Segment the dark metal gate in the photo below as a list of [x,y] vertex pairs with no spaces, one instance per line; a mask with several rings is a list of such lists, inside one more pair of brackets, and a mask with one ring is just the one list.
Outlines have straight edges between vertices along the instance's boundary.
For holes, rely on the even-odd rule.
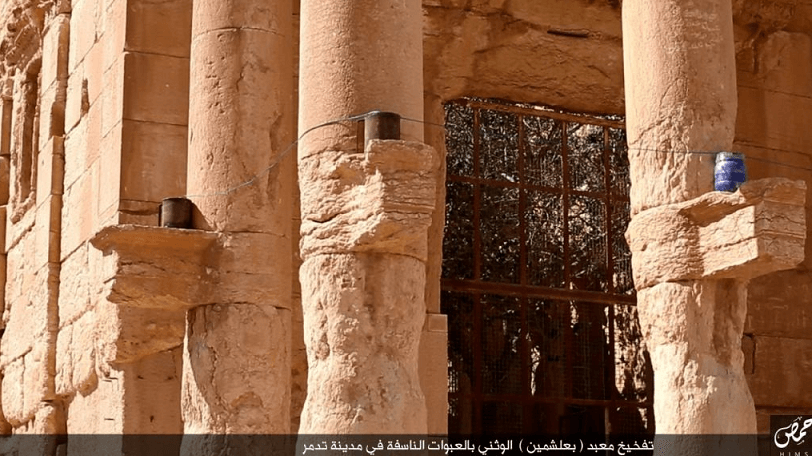
[[446,104],[447,186],[441,311],[449,317],[449,433],[616,434],[653,433],[652,376],[647,353],[642,346],[631,274],[630,254],[623,235],[629,222],[629,176],[623,120],[566,114],[533,107],[493,103],[469,99]]

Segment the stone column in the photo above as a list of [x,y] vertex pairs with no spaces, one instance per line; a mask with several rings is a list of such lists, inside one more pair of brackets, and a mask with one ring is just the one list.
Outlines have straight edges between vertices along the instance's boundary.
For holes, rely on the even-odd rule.
[[219,454],[218,445],[256,445],[240,448],[250,453],[267,451],[262,442],[209,440],[187,434],[289,434],[291,254],[290,231],[293,155],[271,169],[267,169],[293,139],[292,97],[291,4],[290,0],[198,0],[194,1],[190,73],[190,97],[188,171],[188,192],[198,211],[194,215],[194,227],[218,232],[218,239],[206,255],[206,276],[201,278],[207,289],[199,294],[198,306],[187,313],[182,395],[185,432],[183,454]]
[[[365,146],[356,124],[348,122],[312,130],[300,144],[299,157],[302,227],[300,274],[308,364],[308,393],[301,419],[300,434],[331,434],[426,433],[426,407],[418,376],[418,347],[425,316],[425,283],[428,229],[434,204],[437,163],[435,151],[422,143],[422,124],[402,122],[402,140],[372,140]],[[423,119],[422,49],[422,9],[419,1],[387,0],[304,0],[301,6],[300,91],[299,131],[304,132],[325,122],[375,110],[390,111],[414,119]]]
[[[749,183],[735,194],[712,193],[714,158],[711,154],[688,154],[732,150],[737,104],[731,0],[625,0],[622,5],[627,124],[632,185],[631,200],[633,218],[626,236],[632,249],[640,321],[655,373],[654,408],[657,434],[756,434],[755,410],[743,371],[741,340],[746,310],[746,280],[771,271],[793,267],[803,259],[803,184],[767,180]],[[699,450],[676,446],[658,453],[694,454]]]
[[625,0],[622,13],[626,108],[631,180],[631,216],[645,209],[691,199],[713,189],[713,156],[684,153],[690,151],[731,151],[737,112],[737,96],[731,0],[665,0],[659,1]]

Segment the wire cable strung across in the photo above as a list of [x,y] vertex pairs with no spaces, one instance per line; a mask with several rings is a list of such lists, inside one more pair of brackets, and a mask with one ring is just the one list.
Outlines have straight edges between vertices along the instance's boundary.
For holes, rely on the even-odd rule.
[[[201,194],[191,194],[183,195],[183,197],[191,199],[219,196],[225,196],[241,188],[254,184],[256,180],[270,171],[282,161],[304,137],[314,131],[328,126],[339,125],[349,122],[356,122],[364,119],[370,115],[380,111],[374,110],[365,113],[331,120],[311,127],[305,131],[286,147],[283,150],[269,165],[258,173],[247,180],[223,191]],[[626,149],[629,150],[662,153],[686,154],[715,156],[719,151],[685,151],[635,147]],[[746,156],[746,160],[750,160],[812,172],[812,168],[804,167],[796,165],[769,160],[757,157]],[[405,117],[401,117],[401,120],[446,129],[445,125],[427,121]]]

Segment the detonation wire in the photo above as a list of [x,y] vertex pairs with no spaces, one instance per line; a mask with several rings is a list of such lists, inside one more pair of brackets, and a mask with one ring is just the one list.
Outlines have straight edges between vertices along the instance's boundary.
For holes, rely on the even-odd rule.
[[[253,184],[261,177],[278,165],[293,149],[299,143],[309,134],[316,130],[334,125],[341,125],[347,122],[356,122],[364,119],[372,114],[378,113],[380,111],[374,110],[361,114],[339,118],[327,121],[309,128],[283,149],[268,166],[249,179],[223,191],[201,194],[189,194],[182,196],[189,199],[228,195],[242,188]],[[636,148],[624,148],[629,151],[637,151],[693,155],[705,155],[714,156],[721,151],[687,151],[634,147]],[[812,168],[804,167],[751,156],[745,155],[746,160],[755,161],[812,172]],[[446,125],[402,116],[400,120],[447,129]]]

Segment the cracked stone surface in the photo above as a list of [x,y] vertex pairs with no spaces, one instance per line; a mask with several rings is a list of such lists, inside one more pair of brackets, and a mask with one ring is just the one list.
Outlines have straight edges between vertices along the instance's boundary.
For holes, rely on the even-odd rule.
[[[626,236],[631,248],[641,325],[654,370],[655,386],[654,408],[657,434],[755,434],[756,426],[754,403],[745,379],[741,342],[747,308],[747,281],[755,276],[796,266],[803,258],[806,228],[804,209],[805,185],[783,179],[753,181],[731,196],[713,191],[713,152],[732,150],[737,111],[736,72],[732,6],[730,0],[702,0],[694,2],[626,0],[623,4],[623,26],[627,124],[631,178],[631,223]],[[705,454],[713,448],[661,446],[657,454]],[[742,454],[755,454],[755,444],[741,449]]]

